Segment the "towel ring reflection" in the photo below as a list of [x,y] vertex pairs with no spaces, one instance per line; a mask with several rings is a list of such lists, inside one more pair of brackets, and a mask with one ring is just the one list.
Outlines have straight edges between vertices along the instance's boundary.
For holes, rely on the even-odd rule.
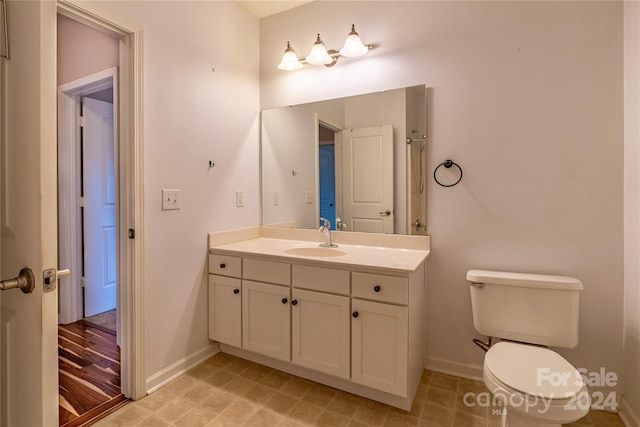
[[[437,184],[444,187],[452,187],[456,185],[461,181],[463,174],[463,172],[460,166],[456,163],[449,159],[447,159],[436,167],[434,171],[433,177]],[[452,184],[444,184],[439,181],[437,177],[437,173],[438,169],[443,166],[448,169],[452,167],[452,166],[456,166],[458,168],[459,172],[459,178]]]

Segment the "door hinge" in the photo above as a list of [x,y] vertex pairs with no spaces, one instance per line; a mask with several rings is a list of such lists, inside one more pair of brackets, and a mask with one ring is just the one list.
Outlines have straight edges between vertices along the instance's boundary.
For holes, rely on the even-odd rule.
[[128,238],[131,239],[135,239],[135,230],[133,229],[128,229]]
[[83,116],[79,116],[77,122],[79,127],[84,127],[85,125],[85,117]]
[[79,200],[79,207],[84,207],[85,205],[85,201],[84,197],[80,197]]
[[80,287],[84,288],[85,286],[85,277],[81,277],[80,280]]

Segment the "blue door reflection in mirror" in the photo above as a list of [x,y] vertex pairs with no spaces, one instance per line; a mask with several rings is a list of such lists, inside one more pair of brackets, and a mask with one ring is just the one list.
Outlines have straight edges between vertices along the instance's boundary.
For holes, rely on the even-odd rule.
[[320,139],[319,142],[319,205],[320,217],[330,219],[332,231],[336,229],[336,202],[335,179],[335,156],[334,133],[332,130],[320,125],[319,130]]

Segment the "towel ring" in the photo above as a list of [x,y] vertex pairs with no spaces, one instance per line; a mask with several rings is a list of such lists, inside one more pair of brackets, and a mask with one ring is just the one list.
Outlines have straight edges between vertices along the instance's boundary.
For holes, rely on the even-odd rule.
[[[445,187],[452,187],[456,185],[461,181],[463,174],[463,172],[460,166],[456,163],[449,159],[447,159],[436,167],[433,175],[435,180],[438,185]],[[437,173],[438,169],[443,166],[448,169],[452,167],[452,166],[456,166],[458,168],[460,175],[456,182],[452,184],[444,184],[439,181],[437,177]]]

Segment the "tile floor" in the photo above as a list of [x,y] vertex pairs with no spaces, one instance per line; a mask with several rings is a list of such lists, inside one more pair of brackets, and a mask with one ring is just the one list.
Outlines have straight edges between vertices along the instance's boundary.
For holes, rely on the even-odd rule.
[[[467,392],[478,394],[487,391],[484,384],[425,370],[412,410],[407,412],[278,371],[226,354],[220,353],[151,395],[131,403],[97,423],[98,427],[137,426],[159,427],[164,426],[250,427],[295,426],[359,427],[364,426],[437,426],[460,427],[471,426],[500,427],[499,416],[491,413],[493,408],[465,405],[464,397]],[[624,427],[617,415],[598,411],[594,411],[570,426]]]

